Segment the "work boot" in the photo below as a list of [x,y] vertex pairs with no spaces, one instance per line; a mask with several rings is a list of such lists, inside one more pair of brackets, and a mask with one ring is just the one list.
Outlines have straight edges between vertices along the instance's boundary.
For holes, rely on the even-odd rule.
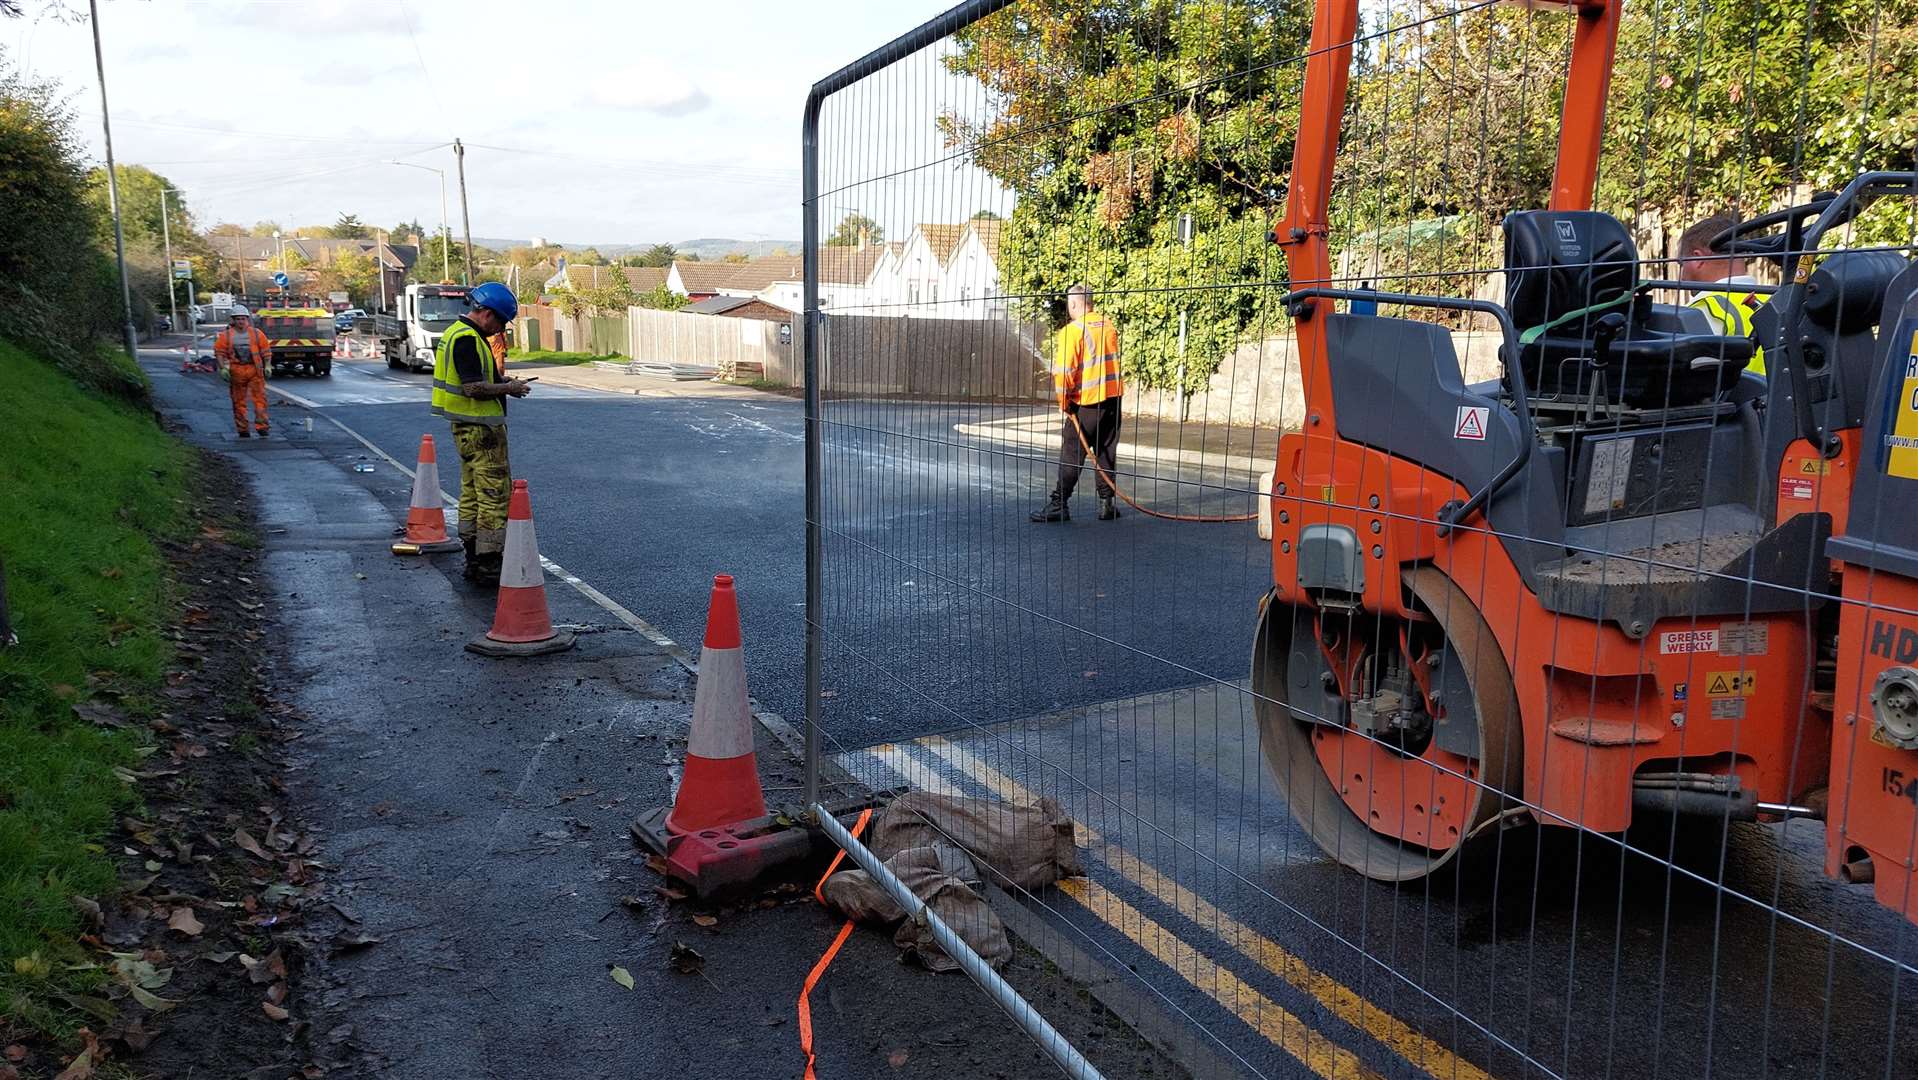
[[1099,510],[1097,516],[1098,520],[1104,521],[1115,520],[1121,517],[1121,513],[1117,508],[1113,496],[1104,496],[1099,499]]
[[1036,523],[1045,523],[1069,521],[1070,517],[1069,507],[1066,499],[1056,492],[1049,497],[1047,504],[1029,515],[1029,520]]
[[503,564],[503,553],[478,553],[467,564],[467,577],[477,585],[487,588],[497,588],[500,583]]
[[247,439],[252,438],[252,431],[245,429],[240,429],[237,433],[237,438]]

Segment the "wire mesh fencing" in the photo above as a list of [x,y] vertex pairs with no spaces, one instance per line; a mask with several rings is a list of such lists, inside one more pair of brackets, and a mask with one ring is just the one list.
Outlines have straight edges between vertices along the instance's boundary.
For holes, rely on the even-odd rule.
[[806,113],[809,715],[817,788],[843,778],[898,798],[871,851],[934,895],[953,883],[990,903],[943,912],[988,961],[1003,961],[998,923],[1042,957],[1087,957],[1183,1028],[1194,1057],[1259,1077],[1907,1076],[1917,1070],[1918,830],[1918,188],[1918,3],[1719,5],[1681,0],[1522,7],[1426,0],[1302,3],[1025,1],[968,3],[820,83]]

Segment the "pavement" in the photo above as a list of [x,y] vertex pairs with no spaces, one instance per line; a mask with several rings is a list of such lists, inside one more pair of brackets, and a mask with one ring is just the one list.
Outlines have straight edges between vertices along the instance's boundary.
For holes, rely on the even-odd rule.
[[[193,443],[234,457],[256,492],[283,672],[303,734],[289,745],[288,794],[304,827],[319,838],[326,893],[307,926],[327,947],[310,957],[295,1000],[318,1058],[337,1075],[394,1077],[717,1077],[800,1074],[794,1003],[808,972],[840,926],[801,886],[729,909],[673,903],[627,832],[637,814],[668,802],[683,753],[695,685],[682,648],[586,584],[550,576],[546,591],[555,623],[580,633],[574,651],[532,660],[486,660],[463,651],[463,643],[490,623],[494,597],[458,581],[459,557],[399,558],[387,552],[407,499],[394,469],[346,431],[293,407],[275,406],[271,438],[239,440],[231,434],[224,386],[213,376],[179,374],[176,353],[145,353],[158,404]],[[855,933],[812,997],[821,1075],[840,1077],[923,1075],[1036,1076],[1054,1071],[1044,1055],[967,978],[903,966],[887,934]],[[1006,972],[1113,1075],[1183,1076],[1183,1071],[1092,997],[1049,977],[1045,959],[1023,949]],[[773,718],[756,728],[758,759],[770,804],[794,804],[803,777]]]
[[[1907,1076],[1918,1055],[1918,935],[1859,890],[1822,877],[1820,825],[1735,826],[1724,845],[1687,836],[1673,864],[1622,855],[1615,841],[1518,830],[1492,867],[1399,888],[1365,881],[1327,861],[1295,826],[1265,771],[1244,685],[1254,609],[1270,578],[1270,554],[1248,525],[1175,525],[1131,514],[1117,522],[1092,522],[1083,490],[1071,524],[1037,527],[1023,519],[1051,485],[1051,451],[1029,406],[835,400],[826,406],[824,725],[835,761],[863,780],[1017,800],[1052,795],[1079,821],[1090,876],[1064,887],[1016,898],[1026,938],[1067,971],[1069,954],[1090,956],[1193,1033],[1224,1075],[1439,1077]],[[513,462],[534,488],[543,553],[666,636],[696,641],[712,571],[735,573],[746,613],[749,681],[764,707],[792,717],[802,712],[803,423],[797,401],[748,391],[614,375],[641,392],[613,394],[553,381],[512,406]],[[341,444],[341,462],[362,455],[376,472],[354,475],[392,511],[406,486],[379,452],[405,461],[425,429],[425,378],[348,362],[330,378],[274,384],[311,405],[318,433],[339,422],[380,450]],[[1241,462],[1181,458],[1146,468],[1147,440],[1138,438],[1121,471],[1168,509],[1250,510]],[[557,725],[517,734],[520,761]],[[451,489],[458,473],[442,454],[442,482]],[[1225,457],[1255,455],[1227,441]]]

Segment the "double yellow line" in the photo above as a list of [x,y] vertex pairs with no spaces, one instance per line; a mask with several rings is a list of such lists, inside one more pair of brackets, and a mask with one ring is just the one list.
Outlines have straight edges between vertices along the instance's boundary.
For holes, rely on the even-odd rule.
[[[1318,1002],[1330,1014],[1366,1034],[1436,1080],[1493,1080],[1489,1075],[1252,928],[1236,920],[1082,822],[1075,822],[1081,843],[1111,869],[1248,960]],[[1143,912],[1090,879],[1069,879],[1059,885],[1062,892],[1241,1020],[1317,1076],[1330,1080],[1373,1080],[1377,1075],[1351,1052],[1227,970]],[[1027,806],[1037,801],[1030,791],[956,743],[937,735],[915,743],[1009,803]],[[958,788],[903,746],[891,744],[867,749],[866,754],[922,789],[942,794],[963,794]]]

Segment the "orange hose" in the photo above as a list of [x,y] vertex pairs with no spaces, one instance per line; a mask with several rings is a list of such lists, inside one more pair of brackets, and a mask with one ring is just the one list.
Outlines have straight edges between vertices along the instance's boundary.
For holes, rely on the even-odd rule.
[[1165,520],[1195,523],[1232,523],[1257,520],[1257,512],[1238,515],[1183,515],[1153,510],[1140,504],[1121,488],[1099,463],[1076,413],[1068,412],[1068,416],[1085,452],[1086,458],[1098,474],[1120,499],[1136,510],[1149,516]]
[[[798,1025],[802,1050],[806,1057],[804,1080],[816,1080],[813,1032],[809,996],[848,938],[855,924],[849,919],[840,929],[831,944],[814,965],[804,982],[797,1004]],[[843,849],[836,854],[814,889],[815,898],[823,904],[823,885],[837,869],[846,854]],[[851,831],[852,837],[857,838],[870,819],[873,810],[863,810]]]

